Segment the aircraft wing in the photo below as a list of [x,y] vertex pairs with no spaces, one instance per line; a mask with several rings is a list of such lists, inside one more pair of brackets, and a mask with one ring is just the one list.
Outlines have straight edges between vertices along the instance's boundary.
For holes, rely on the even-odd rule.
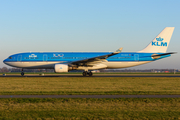
[[87,65],[89,63],[95,63],[100,62],[107,59],[109,57],[115,55],[119,53],[121,53],[121,52],[123,48],[119,48],[119,49],[112,53],[105,55],[94,57],[90,58],[77,61],[72,62],[69,64],[78,65]]

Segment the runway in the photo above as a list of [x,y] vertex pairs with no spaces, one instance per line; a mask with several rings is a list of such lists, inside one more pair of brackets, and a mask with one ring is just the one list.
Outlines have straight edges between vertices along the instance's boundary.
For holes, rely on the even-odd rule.
[[180,95],[0,95],[0,98],[100,98],[98,99],[103,98],[180,98]]
[[[92,77],[180,77],[180,74],[93,74],[95,75],[91,76]],[[25,77],[84,77],[80,74],[47,74],[43,75],[33,74],[29,74],[22,76]],[[0,75],[0,77],[23,77],[19,74],[8,74],[6,75]],[[85,77],[90,77],[88,76],[87,76]]]

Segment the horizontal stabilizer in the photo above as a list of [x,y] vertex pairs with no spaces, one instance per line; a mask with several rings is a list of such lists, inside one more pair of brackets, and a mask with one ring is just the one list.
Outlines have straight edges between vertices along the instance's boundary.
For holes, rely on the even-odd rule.
[[152,57],[160,56],[163,56],[171,54],[176,54],[176,52],[172,52],[168,53],[160,54],[152,55]]
[[151,56],[153,59],[157,59],[161,57],[162,56],[173,54],[177,53],[175,52],[171,52],[169,53],[158,54],[154,54]]

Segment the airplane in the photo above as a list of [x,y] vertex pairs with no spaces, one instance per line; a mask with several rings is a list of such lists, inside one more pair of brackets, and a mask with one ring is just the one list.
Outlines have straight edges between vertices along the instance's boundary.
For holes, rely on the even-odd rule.
[[121,52],[123,48],[120,48],[114,52],[32,52],[20,53],[9,56],[8,58],[3,61],[5,64],[13,67],[22,68],[21,76],[25,76],[24,75],[23,69],[54,69],[54,72],[57,73],[68,72],[72,70],[83,70],[83,76],[91,76],[93,75],[92,71],[94,70],[103,69],[114,69],[125,68],[135,66],[152,62],[163,58],[170,57],[170,55],[175,53],[173,52],[166,53],[172,34],[174,30],[174,27],[166,27],[161,33],[150,42],[150,44],[142,50],[137,52]]

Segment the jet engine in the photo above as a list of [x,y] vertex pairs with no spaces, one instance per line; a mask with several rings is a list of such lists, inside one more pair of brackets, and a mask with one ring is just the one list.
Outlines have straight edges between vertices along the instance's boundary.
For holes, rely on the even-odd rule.
[[68,72],[68,65],[66,64],[55,64],[54,69],[55,73]]

